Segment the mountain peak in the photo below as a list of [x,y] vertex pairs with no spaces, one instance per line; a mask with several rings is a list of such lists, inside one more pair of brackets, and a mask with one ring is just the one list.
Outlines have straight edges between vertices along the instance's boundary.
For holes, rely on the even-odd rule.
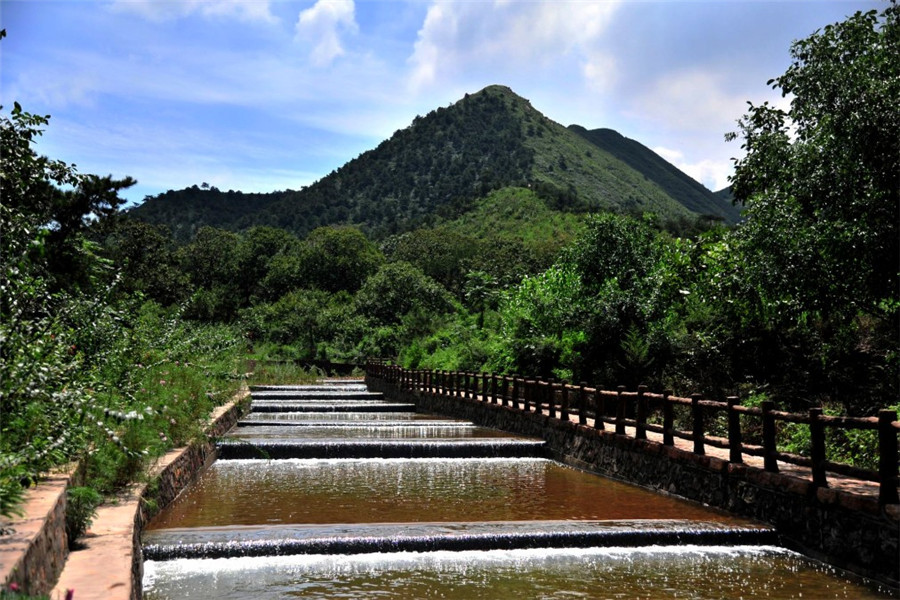
[[490,85],[448,106],[415,118],[411,125],[303,190],[263,194],[217,193],[187,189],[151,198],[130,212],[137,218],[170,226],[177,237],[186,242],[199,227],[210,223],[233,231],[260,224],[281,227],[301,236],[322,225],[356,224],[377,238],[461,215],[491,191],[508,186],[530,186],[565,210],[607,210],[636,213],[653,212],[663,219],[690,218],[692,214],[715,214],[732,221],[718,209],[724,203],[696,182],[673,193],[665,181],[689,178],[669,164],[671,176],[664,180],[652,177],[646,167],[664,160],[645,147],[610,130],[588,130],[575,126],[567,129],[534,109],[528,101],[504,85]]

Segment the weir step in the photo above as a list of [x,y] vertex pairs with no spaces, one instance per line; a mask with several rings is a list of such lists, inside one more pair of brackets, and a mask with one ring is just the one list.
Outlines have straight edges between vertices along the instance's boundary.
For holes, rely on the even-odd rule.
[[464,429],[471,429],[475,427],[473,423],[464,421],[425,419],[409,420],[390,420],[386,419],[378,420],[312,420],[306,421],[299,419],[283,420],[245,419],[236,423],[240,427],[287,427],[304,428],[308,427],[323,428],[346,428],[350,429],[365,428],[381,428],[390,429],[400,427],[404,428],[417,427],[454,427]]
[[322,390],[344,390],[363,391],[367,389],[366,384],[359,380],[335,380],[327,383],[311,384],[285,385],[253,385],[249,386],[250,392],[267,391],[280,391],[303,390],[321,391]]
[[738,526],[719,523],[672,520],[648,520],[644,521],[540,521],[430,524],[414,523],[323,526],[278,526],[172,529],[151,531],[145,537],[143,551],[145,559],[160,561],[184,558],[221,558],[310,554],[360,554],[367,553],[489,550],[539,548],[633,547],[659,545],[697,545],[710,546],[755,545],[776,545],[780,541],[774,529],[763,526]]
[[375,412],[415,412],[415,404],[377,402],[367,403],[353,402],[328,404],[319,402],[300,403],[296,402],[257,402],[253,401],[252,412],[352,412],[356,413]]
[[263,400],[308,400],[349,401],[369,400],[372,401],[383,401],[384,397],[382,393],[359,391],[343,391],[339,390],[331,391],[302,391],[298,390],[280,391],[255,391],[250,394],[254,401]]
[[253,442],[224,440],[217,444],[218,459],[257,459],[261,458],[282,459],[387,458],[539,458],[546,456],[544,441],[500,438],[481,439],[411,440],[317,440],[305,442],[261,441]]

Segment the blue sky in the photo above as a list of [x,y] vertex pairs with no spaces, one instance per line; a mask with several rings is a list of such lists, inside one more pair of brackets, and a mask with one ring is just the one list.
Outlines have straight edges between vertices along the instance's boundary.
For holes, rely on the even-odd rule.
[[39,149],[41,153],[76,164],[81,172],[135,177],[139,184],[124,194],[129,200],[205,182],[223,189],[264,192],[306,186],[410,124],[413,118],[491,84],[506,84],[559,124],[612,128],[649,146],[712,190],[724,187],[740,142],[724,142],[749,101],[787,103],[765,83],[788,67],[790,43],[859,10],[882,9],[886,2],[825,0],[759,1],[718,0],[540,1],[494,0],[415,1],[339,0],[298,1],[280,0],[0,0],[0,25],[9,36],[0,43],[0,101],[6,113],[16,100],[29,112],[52,115]]

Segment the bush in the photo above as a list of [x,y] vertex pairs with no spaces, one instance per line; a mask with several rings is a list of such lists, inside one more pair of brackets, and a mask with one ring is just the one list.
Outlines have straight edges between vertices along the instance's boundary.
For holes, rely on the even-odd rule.
[[67,540],[69,548],[73,549],[77,540],[90,526],[96,514],[96,510],[102,501],[102,495],[91,487],[72,487],[67,490],[66,525]]

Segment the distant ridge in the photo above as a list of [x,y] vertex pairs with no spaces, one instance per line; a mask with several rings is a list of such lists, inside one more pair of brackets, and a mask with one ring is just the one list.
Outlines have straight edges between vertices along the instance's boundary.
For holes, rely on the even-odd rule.
[[694,213],[716,217],[732,224],[740,219],[740,210],[732,204],[730,194],[722,195],[711,191],[648,148],[639,142],[625,137],[613,130],[604,128],[588,130],[578,125],[571,125],[569,129],[616,157],[643,174],[662,188],[673,198]]
[[738,211],[641,144],[609,130],[589,130],[576,126],[567,128],[547,118],[507,87],[494,85],[466,96],[452,105],[415,118],[408,127],[304,189],[255,194],[192,187],[151,197],[128,212],[137,219],[168,226],[179,241],[189,241],[200,227],[207,225],[238,231],[258,224],[282,228],[302,237],[318,226],[353,223],[373,237],[380,238],[462,215],[474,206],[473,202],[494,190],[510,186],[531,187],[552,200],[553,209],[574,212],[605,210],[634,213],[653,212],[665,221],[712,215],[731,223],[738,219]]

